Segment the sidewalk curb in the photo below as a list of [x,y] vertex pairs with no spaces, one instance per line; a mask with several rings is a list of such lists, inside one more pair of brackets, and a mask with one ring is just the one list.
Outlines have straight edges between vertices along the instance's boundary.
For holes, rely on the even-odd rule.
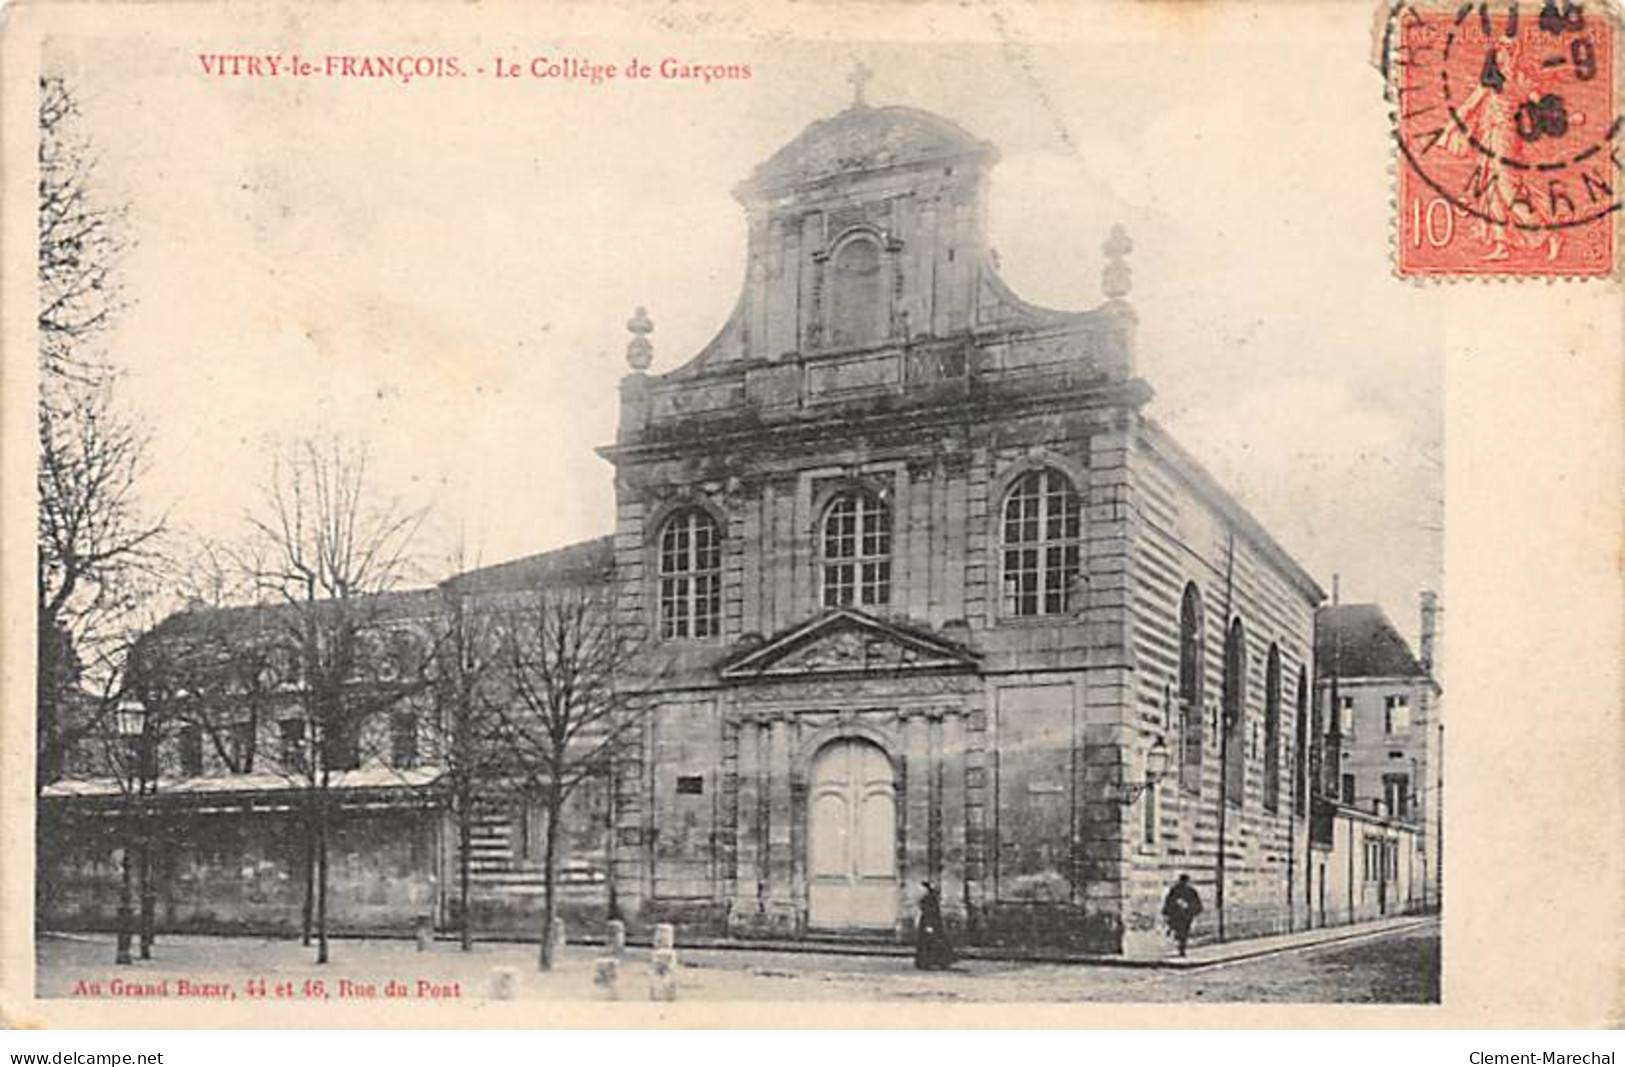
[[[956,949],[960,959],[1182,971],[1212,967],[1286,952],[1414,929],[1436,919],[1436,915],[1417,915],[1381,922],[1367,922],[1322,929],[1324,936],[1300,937],[1292,942],[1261,944],[1274,938],[1256,938],[1205,946],[1200,950],[1229,949],[1210,958],[1177,957],[1127,957],[1119,955],[1047,954],[1021,950],[967,946]],[[680,942],[681,949],[729,951],[754,951],[806,955],[909,957],[913,954],[912,946],[872,942],[737,940],[698,940]],[[570,944],[597,945],[604,943],[600,938],[571,939]],[[628,940],[628,947],[649,948],[649,942]]]
[[1383,924],[1357,924],[1329,929],[1325,937],[1298,940],[1288,943],[1261,945],[1246,940],[1232,943],[1236,951],[1209,959],[1173,958],[1147,962],[1152,965],[1180,971],[1195,970],[1225,965],[1303,949],[1319,948],[1340,943],[1408,931],[1422,927],[1436,920],[1436,916],[1427,915]]
[[[1135,957],[1034,952],[1017,948],[978,947],[966,946],[958,949],[959,958],[969,960],[1175,971],[1193,971],[1299,950],[1412,930],[1439,919],[1435,913],[1321,929],[1323,936],[1279,935],[1200,946],[1196,951],[1215,953],[1210,957]],[[679,941],[679,950],[774,953],[788,955],[907,958],[914,954],[912,945],[866,941],[697,939]],[[78,931],[41,931],[35,940],[95,941],[98,937]],[[256,934],[182,934],[169,936],[265,940],[297,940]],[[525,946],[539,943],[533,939],[475,937],[475,944]],[[337,934],[343,940],[409,942],[408,936]],[[568,945],[589,947],[605,945],[603,937],[569,937]],[[649,950],[653,943],[646,939],[627,939],[627,949]],[[434,938],[435,945],[456,945],[457,935],[440,934]],[[1296,936],[1295,940],[1278,942],[1274,938]]]

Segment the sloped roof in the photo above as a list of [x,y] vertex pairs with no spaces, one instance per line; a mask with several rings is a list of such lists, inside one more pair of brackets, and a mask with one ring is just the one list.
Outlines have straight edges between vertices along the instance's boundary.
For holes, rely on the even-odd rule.
[[[201,632],[215,635],[262,631],[286,620],[301,607],[283,602],[260,602],[226,607],[189,606],[163,619],[151,632],[153,637],[174,638]],[[357,596],[350,602],[381,618],[407,618],[433,611],[435,594],[433,589],[408,589]],[[325,599],[316,602],[317,612],[333,610],[336,601]]]
[[446,580],[445,585],[461,592],[492,592],[524,590],[550,584],[593,584],[607,582],[612,574],[614,563],[613,536],[604,536],[555,549],[464,572]]
[[1325,598],[1325,592],[1313,578],[1269,532],[1265,526],[1187,450],[1181,445],[1154,419],[1148,417],[1142,420],[1142,439],[1158,451],[1167,462],[1184,477],[1192,488],[1219,510],[1256,549],[1266,555],[1309,600],[1311,604],[1317,604]]
[[[532,589],[542,585],[589,585],[609,582],[613,569],[613,538],[607,536],[457,574],[441,585],[459,592],[486,593]],[[274,640],[283,635],[281,630],[302,606],[283,602],[265,602],[227,607],[190,606],[163,619],[142,640],[173,641],[195,636],[240,641]],[[429,618],[444,609],[439,588],[431,587],[384,592],[354,598],[352,610],[363,611],[375,622]],[[337,602],[326,599],[315,603],[317,612],[334,610]]]
[[[303,789],[305,785],[297,779],[272,772],[161,779],[154,795],[171,796],[194,796],[258,792],[293,791]],[[443,767],[433,765],[399,769],[376,762],[370,762],[360,768],[332,773],[330,787],[337,790],[416,789],[432,785],[446,772]],[[121,796],[123,788],[117,780],[108,778],[90,779],[62,779],[47,786],[41,791],[44,798]]]
[[1345,678],[1376,677],[1427,678],[1428,674],[1413,654],[1407,642],[1376,604],[1340,604],[1322,607],[1316,612],[1315,627],[1316,678],[1336,676]]

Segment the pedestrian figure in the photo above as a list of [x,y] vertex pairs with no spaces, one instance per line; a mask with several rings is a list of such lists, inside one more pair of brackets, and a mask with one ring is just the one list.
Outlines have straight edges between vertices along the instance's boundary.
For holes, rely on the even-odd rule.
[[920,900],[917,928],[915,961],[917,968],[924,970],[948,969],[955,961],[955,953],[942,919],[939,891],[930,882],[924,882],[925,892]]
[[1170,889],[1163,904],[1163,914],[1176,940],[1180,955],[1185,956],[1190,930],[1197,916],[1204,909],[1199,894],[1190,881],[1188,874],[1180,874],[1176,883]]

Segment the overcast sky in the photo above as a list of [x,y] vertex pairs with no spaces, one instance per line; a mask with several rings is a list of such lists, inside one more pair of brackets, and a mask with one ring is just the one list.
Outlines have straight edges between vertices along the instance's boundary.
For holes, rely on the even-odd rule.
[[[1192,11],[1190,32],[1150,37],[1134,23],[1059,40],[986,15],[957,45],[767,37],[669,20],[632,36],[521,33],[491,18],[444,30],[338,38],[306,23],[248,24],[213,38],[215,51],[436,53],[489,69],[491,57],[580,56],[604,63],[678,55],[709,63],[750,63],[750,81],[590,85],[484,77],[417,83],[216,79],[203,75],[196,42],[60,39],[51,60],[77,82],[111,195],[128,200],[136,244],[124,270],[130,306],[109,342],[128,375],[125,397],[153,428],[153,503],[171,508],[173,521],[215,536],[233,536],[265,470],[267,440],[335,428],[370,443],[383,485],[433,503],[436,552],[463,530],[485,563],[542,550],[611,530],[611,469],[592,449],[613,440],[629,313],[644,304],[655,322],[655,372],[683,364],[721,327],[741,288],[745,231],[731,188],[805,125],[847,105],[854,59],[874,69],[869,99],[934,110],[999,147],[990,190],[990,237],[1011,287],[1030,302],[1072,310],[1100,303],[1101,244],[1114,221],[1130,232],[1141,372],[1158,393],[1148,409],[1328,588],[1339,571],[1345,601],[1376,600],[1414,641],[1418,590],[1439,586],[1442,476],[1440,328],[1419,291],[1390,276],[1390,175],[1368,163],[1387,156],[1380,81],[1363,48],[1309,47],[1294,29],[1319,6],[1214,26]],[[1342,14],[1363,42],[1364,5]]]

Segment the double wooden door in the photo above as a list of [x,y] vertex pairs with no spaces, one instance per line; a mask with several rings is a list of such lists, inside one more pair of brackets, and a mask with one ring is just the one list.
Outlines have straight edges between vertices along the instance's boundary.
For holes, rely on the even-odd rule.
[[898,903],[896,792],[895,776],[890,761],[879,747],[861,739],[842,739],[830,743],[818,752],[812,766],[809,799],[808,861],[809,883],[809,925],[819,929],[890,929],[896,924]]

